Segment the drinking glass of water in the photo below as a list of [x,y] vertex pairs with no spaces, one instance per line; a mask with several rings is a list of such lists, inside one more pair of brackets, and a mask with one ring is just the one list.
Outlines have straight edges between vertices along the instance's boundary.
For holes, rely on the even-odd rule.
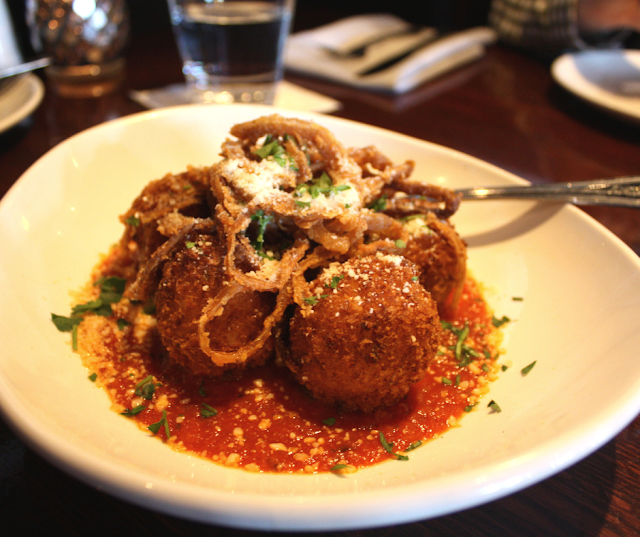
[[277,82],[282,79],[284,46],[289,31],[295,0],[168,0],[173,28],[177,44],[183,63],[183,70],[191,96],[192,102],[225,103],[252,103],[273,104]]

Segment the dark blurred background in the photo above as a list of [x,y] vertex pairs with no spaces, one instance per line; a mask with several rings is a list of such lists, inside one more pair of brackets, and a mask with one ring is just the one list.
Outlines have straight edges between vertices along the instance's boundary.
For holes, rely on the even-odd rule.
[[[396,0],[391,2],[378,0],[297,0],[293,32],[313,28],[349,15],[368,13],[391,13],[415,24],[433,26],[443,31],[457,30],[485,23],[490,0]],[[131,18],[131,38],[137,41],[144,40],[145,36],[168,30],[170,26],[169,15],[166,0],[129,0],[128,4]],[[30,44],[25,20],[26,0],[6,0],[10,10],[22,53],[28,58],[33,56],[34,52]]]

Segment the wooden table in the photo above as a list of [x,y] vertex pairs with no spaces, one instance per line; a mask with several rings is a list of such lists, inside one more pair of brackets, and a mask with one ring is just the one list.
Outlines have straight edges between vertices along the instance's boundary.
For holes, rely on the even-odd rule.
[[[513,172],[534,182],[567,181],[640,174],[640,127],[608,116],[583,103],[553,84],[548,65],[502,46],[495,46],[485,58],[398,98],[359,91],[289,74],[292,81],[338,99],[344,106],[335,115],[383,127],[460,150]],[[336,532],[332,535],[401,536],[473,536],[640,535],[640,421],[639,417],[614,439],[583,461],[547,480],[513,495],[464,512],[398,527],[352,532]],[[0,532],[4,535],[46,535],[60,533],[67,535],[249,535],[253,532],[212,527],[152,512],[121,501],[78,482],[51,465],[25,445],[0,421]],[[182,80],[179,62],[170,30],[160,26],[144,35],[134,35],[129,51],[126,83],[120,91],[97,99],[73,100],[58,97],[49,87],[43,102],[30,119],[0,136],[0,196],[4,193],[37,158],[66,138],[90,126],[143,110],[127,97],[127,89],[149,89]],[[640,210],[614,208],[584,209],[640,254]]]

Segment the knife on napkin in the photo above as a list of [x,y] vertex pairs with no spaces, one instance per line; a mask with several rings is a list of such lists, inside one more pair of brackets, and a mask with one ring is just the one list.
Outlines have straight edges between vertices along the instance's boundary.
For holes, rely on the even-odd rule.
[[350,17],[322,27],[291,35],[287,44],[285,59],[285,66],[293,71],[325,78],[361,88],[404,93],[426,81],[480,57],[484,54],[486,46],[494,42],[497,36],[491,28],[479,27],[439,37],[435,28],[416,28],[409,23],[389,14],[370,14]]

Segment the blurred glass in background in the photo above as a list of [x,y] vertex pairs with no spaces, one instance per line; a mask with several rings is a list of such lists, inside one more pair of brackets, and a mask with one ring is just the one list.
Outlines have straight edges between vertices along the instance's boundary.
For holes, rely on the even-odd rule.
[[125,0],[26,0],[26,18],[33,48],[36,52],[52,58],[52,64],[45,69],[46,74],[56,91],[61,95],[71,97],[84,97],[99,96],[109,92],[116,88],[122,80],[125,63],[123,53],[129,34],[129,13]]
[[224,104],[235,102],[273,104],[277,84],[283,77],[283,53],[294,9],[294,0],[168,0],[172,24],[177,44],[183,63],[183,73],[186,79],[191,101]]

